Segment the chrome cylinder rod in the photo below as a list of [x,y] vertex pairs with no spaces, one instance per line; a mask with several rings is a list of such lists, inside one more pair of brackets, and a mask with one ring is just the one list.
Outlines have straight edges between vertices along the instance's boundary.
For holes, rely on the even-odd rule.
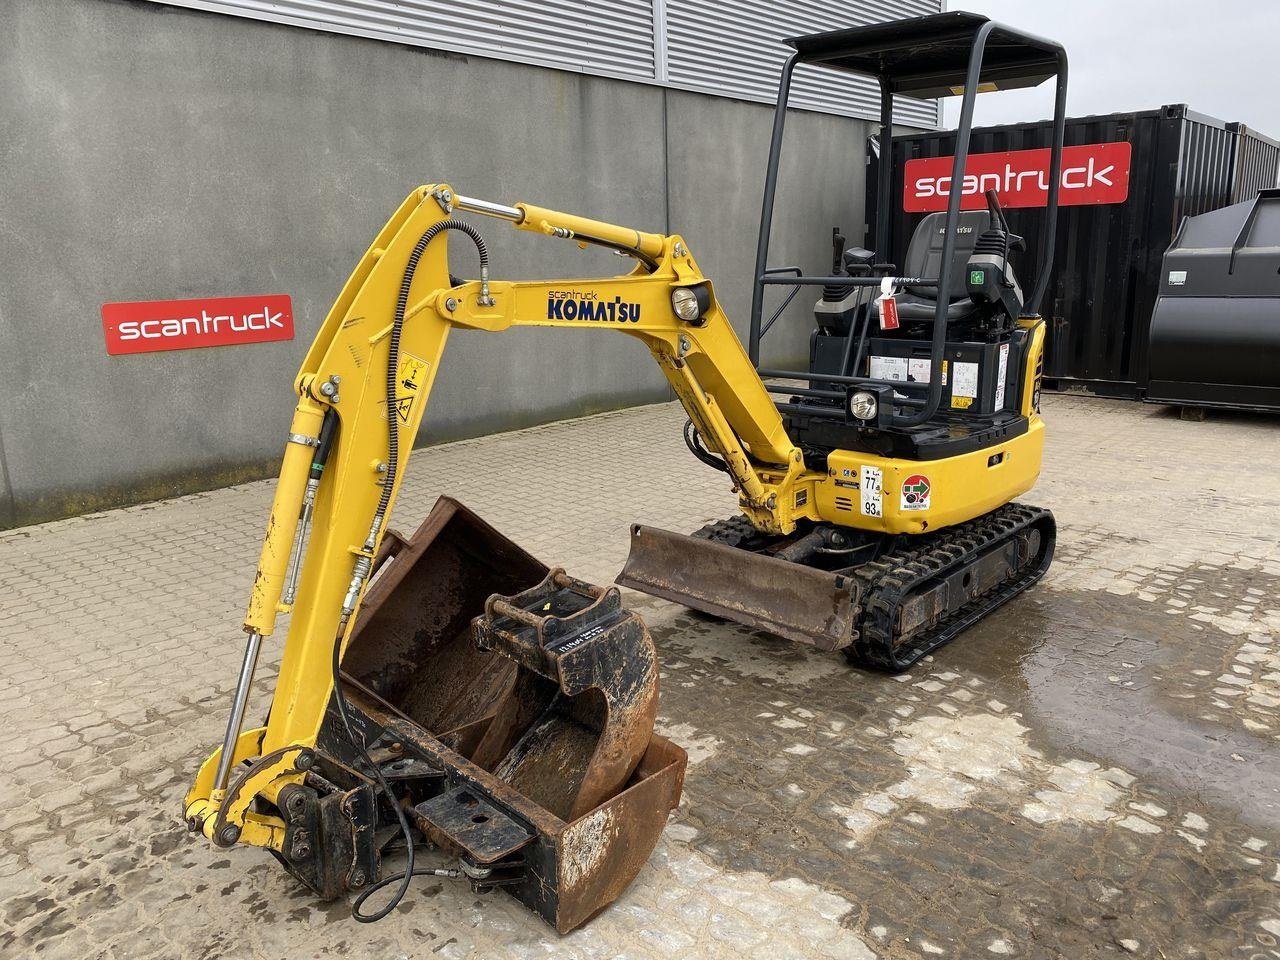
[[519,208],[500,204],[486,200],[467,197],[454,194],[453,199],[453,205],[458,209],[483,215],[505,219],[518,223],[524,220],[524,211]]
[[216,773],[214,786],[216,790],[225,792],[228,786],[233,763],[236,745],[240,736],[251,686],[261,646],[262,636],[256,632],[251,632],[248,638],[231,710],[218,767]]
[[319,476],[312,476],[308,481],[304,496],[298,532],[293,543],[282,601],[286,605],[291,605],[295,602],[305,546],[310,538],[316,495],[319,485]]

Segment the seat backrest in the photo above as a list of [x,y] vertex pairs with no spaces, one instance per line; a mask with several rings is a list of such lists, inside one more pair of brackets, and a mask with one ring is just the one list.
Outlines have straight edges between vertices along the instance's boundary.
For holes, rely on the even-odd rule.
[[[908,247],[903,267],[903,276],[936,278],[940,274],[945,233],[946,212],[929,213],[916,227]],[[990,226],[990,216],[986,210],[959,212],[951,267],[949,300],[953,301],[967,297],[965,270],[967,261],[972,254],[978,237]],[[908,288],[912,294],[929,299],[935,299],[935,291],[924,288]]]

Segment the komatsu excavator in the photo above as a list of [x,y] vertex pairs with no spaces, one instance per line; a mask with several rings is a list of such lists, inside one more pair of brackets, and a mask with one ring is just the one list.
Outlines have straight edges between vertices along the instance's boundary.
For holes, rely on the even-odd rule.
[[[743,346],[685,240],[520,203],[509,205],[463,196],[445,182],[414,189],[370,245],[327,316],[296,377],[297,403],[244,626],[249,637],[224,742],[203,764],[184,806],[189,828],[222,847],[240,842],[268,848],[297,877],[324,897],[357,891],[357,919],[377,919],[358,910],[368,892],[415,875],[415,837],[424,835],[458,863],[440,871],[482,888],[503,887],[564,932],[584,922],[617,896],[644,863],[680,793],[685,753],[652,732],[658,685],[652,642],[615,587],[599,588],[543,566],[455,502],[443,500],[412,539],[386,527],[450,333],[528,326],[619,332],[644,344],[687,413],[686,440],[696,456],[732,479],[740,514],[688,536],[637,525],[620,583],[891,671],[905,668],[1041,577],[1053,556],[1054,521],[1047,511],[1014,503],[1037,480],[1045,435],[1038,407],[1045,324],[1037,313],[1052,257],[1064,119],[1066,59],[1061,46],[966,13],[945,14],[797,38],[781,75],[767,174],[748,349]],[[873,76],[882,89],[882,158],[891,153],[894,95],[963,97],[952,183],[963,184],[975,93],[1058,81],[1046,220],[1035,292],[1025,301],[1009,255],[1020,248],[993,193],[953,188],[946,211],[923,220],[901,269],[887,262],[889,164],[881,163],[878,251],[835,249],[835,269],[821,277],[766,263],[792,71],[802,63]],[[609,248],[635,262],[629,273],[594,279],[512,282],[493,277],[487,244],[464,213],[495,219],[548,238]],[[771,286],[822,287],[807,371],[760,366],[760,339],[787,306],[762,323],[765,293]],[[258,653],[284,613],[292,617],[266,725],[242,729]],[[449,238],[474,246],[479,278],[463,282],[450,275]],[[382,857],[399,836],[406,842],[407,869],[380,881]]]

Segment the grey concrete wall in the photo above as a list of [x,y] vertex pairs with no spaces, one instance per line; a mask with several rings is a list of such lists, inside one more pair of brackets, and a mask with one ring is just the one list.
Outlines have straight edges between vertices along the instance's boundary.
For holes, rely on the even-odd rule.
[[[8,0],[0,8],[0,335],[0,528],[273,473],[293,403],[291,383],[305,348],[357,258],[404,196],[419,183],[445,179],[470,195],[532,202],[646,229],[683,233],[744,335],[771,112],[767,106],[121,0]],[[500,336],[461,332],[452,337],[419,442],[436,442],[667,397],[666,386],[637,341],[601,333],[520,330]],[[798,111],[791,116],[772,259],[824,271],[833,222],[859,236],[866,124]],[[293,297],[298,332],[294,342],[108,357],[99,319],[102,302],[284,292]],[[618,259],[482,222],[498,278],[527,278],[615,273]],[[785,329],[768,342],[768,359],[801,361],[807,350],[807,303],[798,303]]]

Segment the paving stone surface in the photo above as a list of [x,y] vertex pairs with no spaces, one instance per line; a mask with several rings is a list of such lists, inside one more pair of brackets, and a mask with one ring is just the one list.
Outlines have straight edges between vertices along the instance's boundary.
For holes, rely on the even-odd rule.
[[[1041,483],[1026,500],[1052,507],[1060,523],[1059,553],[1048,579],[903,677],[857,672],[841,659],[690,614],[679,606],[628,593],[651,626],[664,663],[661,728],[691,752],[685,797],[650,862],[621,901],[582,930],[562,939],[501,894],[475,895],[457,881],[420,879],[392,917],[373,927],[351,922],[346,902],[318,903],[259,849],[218,850],[186,834],[180,801],[199,762],[219,740],[243,643],[238,628],[273,485],[264,482],[0,534],[0,804],[0,956],[62,958],[556,957],[575,958],[858,958],[1007,957],[1280,958],[1280,420],[1222,413],[1195,424],[1157,407],[1053,395],[1044,401],[1051,434]],[[724,479],[690,458],[680,441],[681,411],[667,403],[417,452],[394,521],[410,532],[440,492],[454,494],[540,558],[602,583],[619,571],[634,520],[686,531],[734,510]],[[274,640],[264,654],[251,712],[265,712],[281,648]]]

